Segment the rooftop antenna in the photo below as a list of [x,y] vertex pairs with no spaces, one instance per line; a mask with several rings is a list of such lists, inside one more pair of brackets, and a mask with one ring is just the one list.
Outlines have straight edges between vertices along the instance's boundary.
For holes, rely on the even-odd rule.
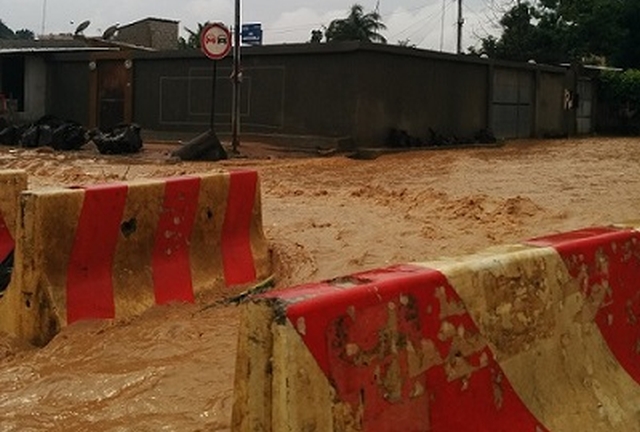
[[84,30],[86,30],[89,26],[91,21],[87,20],[85,21],[84,21],[80,24],[77,27],[74,33],[75,36],[82,35]]
[[116,34],[118,32],[118,28],[119,24],[118,23],[116,24],[111,26],[107,28],[104,32],[102,36],[102,39],[109,40],[113,38]]

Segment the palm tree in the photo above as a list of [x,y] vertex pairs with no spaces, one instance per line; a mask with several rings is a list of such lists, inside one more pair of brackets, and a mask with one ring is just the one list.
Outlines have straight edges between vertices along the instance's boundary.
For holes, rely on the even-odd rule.
[[379,32],[386,29],[386,25],[381,20],[381,15],[376,11],[365,13],[362,5],[355,4],[351,7],[349,14],[346,18],[333,20],[326,29],[325,34],[327,42],[336,41],[357,41],[387,43],[386,39]]
[[190,48],[199,49],[201,46],[200,36],[205,27],[210,23],[208,22],[203,23],[198,23],[198,30],[192,30],[186,27],[185,28],[188,34],[188,38],[180,37],[179,40],[179,47],[182,49],[188,49]]

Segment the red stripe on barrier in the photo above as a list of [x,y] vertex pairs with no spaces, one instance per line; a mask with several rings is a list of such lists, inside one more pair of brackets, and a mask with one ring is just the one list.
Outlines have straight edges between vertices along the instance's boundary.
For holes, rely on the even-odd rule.
[[166,180],[163,208],[156,232],[152,263],[155,298],[158,305],[176,301],[193,302],[194,298],[189,257],[189,243],[197,211],[201,179],[197,177],[183,177]]
[[595,321],[610,349],[620,364],[635,381],[640,383],[640,233],[629,229],[599,228],[572,232],[565,236],[553,236],[534,239],[530,243],[542,246],[554,247],[563,259],[570,274],[578,282],[587,302],[585,310],[593,313]]
[[609,227],[595,227],[591,228],[583,229],[536,238],[526,241],[527,244],[544,247],[564,245],[566,246],[573,247],[581,242],[586,242],[586,244],[592,244],[595,239],[601,236],[607,236],[613,233],[619,233],[621,230],[617,228]]
[[109,319],[115,317],[115,309],[112,278],[112,270],[116,246],[118,241],[120,225],[126,201],[128,186],[117,184],[91,187],[85,189],[83,202],[67,272],[67,324],[83,319]]
[[361,429],[368,432],[415,431],[540,431],[547,431],[534,417],[516,394],[459,298],[443,274],[437,271],[405,265],[363,273],[325,283],[304,286],[264,296],[283,300],[289,320],[301,335],[306,345],[335,389],[341,401],[348,403],[353,413],[362,412]]
[[221,246],[225,280],[226,286],[238,285],[253,282],[256,278],[256,271],[251,246],[250,229],[258,182],[257,171],[232,171],[230,175],[230,182],[225,216],[222,233]]
[[0,263],[11,253],[15,246],[14,240],[10,233],[6,224],[1,214],[0,215]]

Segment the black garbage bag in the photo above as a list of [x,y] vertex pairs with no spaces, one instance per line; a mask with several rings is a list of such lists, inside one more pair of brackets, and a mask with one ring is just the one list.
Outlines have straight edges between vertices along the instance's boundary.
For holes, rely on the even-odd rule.
[[20,141],[23,147],[29,148],[33,148],[47,146],[51,146],[53,137],[53,133],[52,128],[48,125],[44,124],[42,125],[34,124],[26,129],[26,130],[22,135]]
[[74,122],[66,122],[56,127],[53,131],[52,141],[51,145],[56,150],[63,150],[67,151],[72,150],[79,150],[83,145],[87,143],[87,132],[85,128],[79,124]]
[[13,270],[14,262],[14,251],[11,251],[7,257],[0,263],[0,296],[5,292],[11,280],[11,275]]
[[141,130],[140,126],[135,124],[117,126],[111,131],[106,134],[96,129],[90,133],[92,139],[101,154],[133,154],[141,151],[143,146],[143,142],[140,134]]
[[25,128],[21,126],[10,125],[0,131],[0,145],[13,146],[19,146],[21,137],[25,130]]

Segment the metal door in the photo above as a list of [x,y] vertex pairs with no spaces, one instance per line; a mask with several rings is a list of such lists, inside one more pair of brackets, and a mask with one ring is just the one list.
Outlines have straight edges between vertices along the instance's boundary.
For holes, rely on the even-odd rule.
[[593,93],[593,82],[588,78],[579,78],[577,89],[578,101],[576,112],[576,125],[578,134],[590,134],[592,131],[592,115]]
[[519,138],[530,137],[532,133],[534,77],[532,72],[513,69],[505,69],[495,68],[493,79],[492,118],[492,130],[497,138]]
[[98,64],[98,98],[97,102],[98,120],[98,127],[103,130],[108,130],[119,124],[131,122],[127,115],[126,104],[130,101],[127,101],[127,89],[130,85],[129,76],[129,71],[125,66],[125,62],[121,61],[100,61]]

